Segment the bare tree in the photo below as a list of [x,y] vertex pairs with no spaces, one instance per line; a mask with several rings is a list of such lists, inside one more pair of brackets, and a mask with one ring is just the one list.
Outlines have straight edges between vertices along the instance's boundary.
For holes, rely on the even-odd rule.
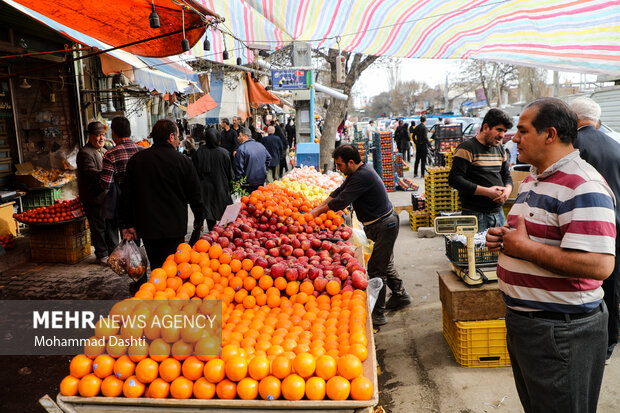
[[544,96],[546,85],[546,70],[528,67],[519,66],[518,71],[519,92],[520,92],[519,101],[528,102]]
[[463,84],[469,83],[482,88],[488,105],[494,100],[497,106],[501,108],[502,104],[502,94],[508,91],[509,88],[517,84],[517,66],[508,64],[471,59],[464,62],[459,78],[458,83]]
[[375,96],[371,100],[369,104],[368,109],[369,116],[373,118],[380,117],[386,117],[391,116],[392,109],[392,105],[391,96],[389,92],[384,92],[380,94]]
[[[340,52],[335,49],[330,49],[327,53],[315,49],[316,54],[324,59],[329,65],[331,71],[330,84],[342,89],[343,93],[350,97],[346,100],[331,98],[327,108],[320,145],[320,165],[331,164],[331,154],[335,144],[335,138],[339,124],[344,120],[345,113],[351,98],[351,91],[360,74],[379,58],[377,56],[365,55],[343,51]],[[336,59],[339,53],[343,55],[346,61],[347,72],[345,83],[340,84],[336,83]]]

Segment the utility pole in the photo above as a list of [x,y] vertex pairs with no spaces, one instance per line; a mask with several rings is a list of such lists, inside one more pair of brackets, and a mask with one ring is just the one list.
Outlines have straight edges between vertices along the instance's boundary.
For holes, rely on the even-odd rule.
[[[310,75],[311,79],[310,89],[296,95],[295,101],[296,120],[295,118],[296,128],[296,143],[308,143],[314,141],[314,71],[312,70]],[[303,67],[307,68],[312,66],[311,51],[311,46],[309,43],[295,42],[293,44],[291,60],[294,68]]]
[[559,95],[559,73],[558,71],[554,71],[553,74],[553,97],[558,97]]

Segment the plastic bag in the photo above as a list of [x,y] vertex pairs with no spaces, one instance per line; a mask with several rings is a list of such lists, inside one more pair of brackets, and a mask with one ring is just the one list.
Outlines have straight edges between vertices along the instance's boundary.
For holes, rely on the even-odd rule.
[[352,221],[352,240],[355,246],[361,246],[364,254],[364,264],[366,265],[372,254],[374,243],[372,240],[368,239],[366,235],[362,225],[355,216]]
[[381,278],[377,277],[368,280],[367,292],[369,300],[370,312],[372,313],[377,299],[380,292],[383,287],[383,282]]
[[146,272],[148,261],[145,253],[143,249],[138,247],[134,241],[121,240],[121,242],[110,255],[108,259],[108,264],[114,272],[120,275],[126,274],[135,281],[141,278]]

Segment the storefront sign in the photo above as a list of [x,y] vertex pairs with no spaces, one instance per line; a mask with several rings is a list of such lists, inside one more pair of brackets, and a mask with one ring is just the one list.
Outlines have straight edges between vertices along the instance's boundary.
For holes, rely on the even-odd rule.
[[311,73],[309,70],[301,69],[284,69],[280,70],[272,70],[272,90],[301,90],[308,89],[311,81],[310,77]]

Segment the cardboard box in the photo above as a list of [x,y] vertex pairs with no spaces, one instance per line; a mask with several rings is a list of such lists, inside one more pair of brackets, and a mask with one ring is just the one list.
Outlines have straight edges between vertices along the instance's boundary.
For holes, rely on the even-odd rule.
[[487,320],[501,318],[505,317],[506,311],[506,307],[501,296],[498,286],[496,282],[484,284],[482,286],[474,288],[466,286],[452,271],[445,271],[443,272],[438,272],[439,280],[439,287],[440,299],[444,309],[452,321],[468,321]]
[[511,199],[516,199],[521,182],[529,175],[529,171],[517,171],[513,170],[512,172],[511,170],[511,175],[513,182],[513,186],[512,191],[508,198]]

